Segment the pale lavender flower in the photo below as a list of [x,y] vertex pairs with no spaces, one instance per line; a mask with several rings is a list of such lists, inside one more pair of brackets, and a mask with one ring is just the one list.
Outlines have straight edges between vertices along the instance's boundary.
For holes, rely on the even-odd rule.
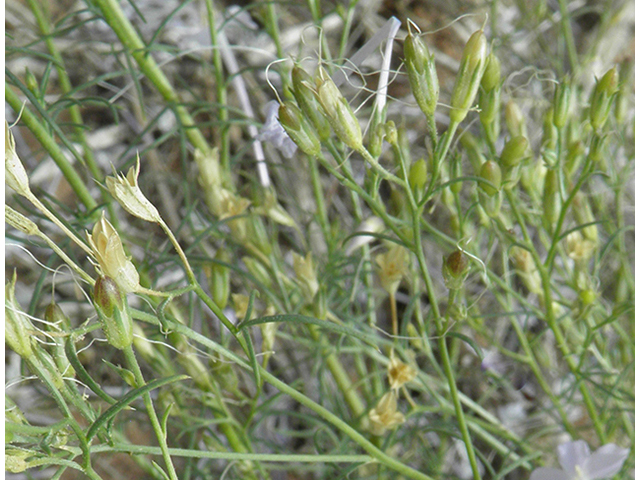
[[562,469],[544,467],[535,469],[529,480],[602,480],[610,478],[621,469],[629,453],[629,449],[625,449],[613,444],[607,444],[601,447],[592,454],[585,440],[574,441],[559,445],[557,449],[558,459]]

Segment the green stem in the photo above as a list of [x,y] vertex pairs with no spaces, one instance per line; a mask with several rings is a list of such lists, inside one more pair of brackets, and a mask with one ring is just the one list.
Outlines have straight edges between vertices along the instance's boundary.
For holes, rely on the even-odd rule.
[[[265,370],[258,366],[262,378],[279,390],[308,408],[349,437],[379,462],[392,469],[410,478],[417,480],[434,480],[429,476],[419,472],[391,457],[379,449],[353,428],[341,419],[299,391],[283,382]],[[246,370],[252,371],[251,365],[217,343],[177,322],[172,321],[175,331],[195,341],[234,362]],[[155,316],[132,310],[133,317],[158,326],[159,322]]]
[[[37,0],[27,0],[42,34],[46,45],[51,55],[54,59],[54,64],[58,75],[58,79],[61,89],[64,94],[68,94],[72,89],[72,85],[69,77],[62,57],[53,40],[51,25],[43,12],[42,8]],[[69,113],[74,125],[74,130],[83,151],[83,157],[90,172],[93,177],[98,183],[102,183],[104,176],[97,163],[86,138],[85,131],[83,127],[84,123],[80,109],[77,104],[73,103],[69,105]],[[107,204],[111,218],[115,221],[116,217],[112,209],[111,198],[107,190],[101,188],[101,195],[103,202]]]
[[[154,408],[150,394],[148,392],[143,395],[143,400],[154,431],[158,440],[169,476],[173,480],[179,480],[172,462],[167,443],[166,435],[163,431]],[[132,346],[128,346],[122,351],[125,357],[129,368],[133,373],[138,387],[145,386],[145,381],[134,353]]]
[[525,240],[541,278],[545,308],[545,319],[553,333],[557,344],[565,360],[579,387],[588,413],[592,421],[599,439],[602,444],[606,443],[606,437],[599,413],[596,408],[595,404],[585,382],[582,379],[582,375],[576,363],[561,331],[557,323],[553,306],[554,304],[551,288],[551,283],[548,270],[543,263],[534,246],[527,229],[518,209],[512,190],[506,190],[511,208],[521,228]]
[[138,35],[134,28],[123,12],[117,0],[94,0],[95,4],[99,7],[106,21],[125,47],[129,50],[142,72],[153,84],[161,95],[168,103],[173,105],[175,114],[184,128],[187,137],[194,147],[206,154],[210,150],[208,143],[197,127],[193,119],[186,108],[181,105],[181,100],[165,75],[152,57],[147,47]]
[[16,113],[21,113],[21,118],[24,123],[51,157],[61,171],[80,200],[89,211],[94,209],[97,205],[74,167],[68,161],[65,155],[52,137],[29,109],[25,108],[15,92],[6,83],[5,88],[5,99]]
[[570,72],[576,72],[578,65],[578,57],[575,42],[571,28],[569,14],[566,0],[558,0],[559,7],[561,15],[561,23],[562,31],[566,46],[570,65]]

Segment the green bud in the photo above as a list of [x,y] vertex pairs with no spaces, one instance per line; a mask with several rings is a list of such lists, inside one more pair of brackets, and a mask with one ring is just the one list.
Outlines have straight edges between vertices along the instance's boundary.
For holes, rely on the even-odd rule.
[[511,99],[505,104],[505,121],[510,137],[526,136],[526,129],[523,115],[521,110],[515,102]]
[[250,218],[248,238],[253,245],[267,257],[271,255],[272,249],[272,245],[265,227],[263,218],[257,215],[252,215]]
[[358,121],[353,111],[333,81],[322,67],[320,67],[316,79],[316,83],[317,87],[316,91],[318,100],[328,120],[339,139],[352,149],[356,151],[362,149],[362,132]]
[[426,159],[422,158],[411,165],[409,172],[409,183],[412,190],[416,198],[420,198],[424,192],[426,186],[427,180],[427,164]]
[[384,124],[385,137],[388,143],[393,146],[397,145],[398,141],[398,131],[395,124],[391,119]]
[[33,74],[28,67],[25,70],[25,83],[27,87],[36,97],[40,98],[40,88],[38,82]]
[[[578,225],[583,225],[592,223],[596,220],[590,205],[588,197],[582,192],[578,190],[572,202],[572,208],[574,217]],[[597,243],[598,241],[598,232],[597,225],[593,224],[586,227],[581,230],[585,239]]]
[[568,78],[565,77],[561,82],[556,85],[554,96],[554,112],[553,123],[559,130],[565,126],[567,121],[571,98],[571,87]]
[[97,279],[94,289],[94,306],[98,314],[98,317],[109,344],[118,349],[123,349],[131,345],[133,340],[132,327],[133,323],[130,314],[126,295],[122,294],[116,282],[109,277],[102,276]]
[[[219,263],[212,263],[208,271],[210,290],[214,302],[220,309],[224,309],[228,302],[230,291],[230,269],[226,266]],[[228,252],[224,249],[220,247],[215,256],[215,260],[226,263],[230,262],[231,258]]]
[[118,374],[124,381],[128,385],[134,388],[139,387],[136,380],[134,373],[127,369],[116,365],[110,362],[103,358],[103,362]]
[[457,290],[461,288],[470,270],[470,262],[462,250],[456,250],[444,259],[442,270],[445,286],[451,290]]
[[482,165],[486,160],[482,152],[482,149],[479,143],[477,138],[467,131],[460,136],[460,143],[464,148],[467,153],[468,158],[475,172],[479,171]]
[[[479,194],[479,202],[482,207],[481,212],[485,212],[486,217],[493,218],[497,218],[500,212],[501,207],[502,203],[502,192],[503,191],[499,190],[496,195],[489,195]],[[486,224],[484,225],[488,227],[490,225]],[[480,221],[483,221],[482,217]]]
[[243,262],[251,275],[259,282],[263,285],[268,288],[272,285],[272,278],[269,272],[265,266],[260,262],[256,259],[252,257],[244,256],[246,257],[242,257]]
[[56,303],[52,302],[47,307],[45,311],[44,317],[47,323],[44,324],[44,328],[48,331],[57,335],[53,337],[53,344],[49,347],[55,362],[59,369],[66,377],[71,377],[75,376],[75,371],[67,359],[64,349],[64,339],[60,334],[69,332],[71,327],[70,322],[60,307]]
[[500,164],[508,168],[512,168],[520,165],[526,157],[530,155],[529,147],[529,143],[526,137],[522,136],[519,136],[512,138],[505,144],[500,157]]
[[319,154],[321,150],[320,141],[318,137],[302,116],[300,110],[293,103],[288,101],[280,105],[278,113],[278,117],[279,121],[284,128],[288,135],[301,150],[308,155],[314,156]]
[[17,278],[15,270],[11,281],[6,284],[5,289],[5,343],[22,358],[27,360],[33,358],[34,353],[31,343],[32,332],[36,329],[22,310],[15,296],[15,287]]
[[293,93],[298,105],[302,111],[304,115],[310,122],[321,141],[325,141],[329,139],[331,133],[329,124],[325,116],[321,113],[319,105],[312,90],[313,81],[310,75],[303,69],[297,65],[293,67],[291,75],[293,88]]
[[501,91],[499,87],[497,87],[487,91],[481,90],[479,97],[479,103],[480,109],[479,116],[488,138],[491,143],[495,143],[498,137],[500,128],[500,117],[499,112]]
[[487,183],[479,182],[480,187],[487,195],[492,196],[496,195],[501,187],[502,179],[502,173],[500,167],[497,162],[490,160],[483,164],[479,172],[479,176],[493,185],[488,185]]
[[591,99],[590,118],[592,127],[597,131],[601,129],[608,117],[615,95],[618,90],[618,70],[614,67],[605,73],[605,74],[597,83]]
[[557,141],[557,131],[553,123],[553,109],[549,108],[545,113],[543,117],[543,129],[542,146],[547,149],[553,150],[556,149]]
[[615,97],[615,108],[614,113],[616,121],[619,125],[626,124],[629,99],[629,85],[634,77],[634,65],[632,60],[626,58],[621,65],[619,79],[619,93]]
[[553,233],[558,222],[561,208],[561,201],[559,193],[559,178],[557,169],[550,169],[546,172],[543,194],[543,225],[548,232]]
[[584,155],[586,149],[584,145],[581,140],[576,140],[568,145],[566,161],[565,160],[564,168],[567,176],[572,177],[582,162]]
[[54,388],[60,391],[64,389],[64,380],[58,367],[49,353],[41,348],[34,348],[35,358],[31,359],[30,367],[46,385],[49,389]]
[[499,86],[501,77],[501,66],[499,61],[497,57],[491,52],[487,60],[487,65],[481,81],[481,85],[485,92],[488,92]]
[[371,128],[369,132],[369,136],[368,149],[369,153],[375,158],[377,158],[381,155],[382,151],[382,142],[384,135],[384,126],[379,124],[375,128]]
[[597,298],[597,294],[596,293],[593,289],[589,288],[590,289],[585,289],[580,292],[579,295],[580,300],[582,304],[586,306],[589,305],[593,304]]
[[456,80],[451,99],[451,103],[450,118],[452,122],[459,123],[463,121],[476,96],[485,68],[487,60],[487,41],[483,30],[477,30],[469,39],[463,51],[461,64]]
[[414,35],[409,26],[408,28],[409,33],[405,39],[404,44],[404,50],[405,62],[412,92],[419,107],[427,117],[433,116],[435,112],[439,95],[439,84],[436,69],[434,55],[431,55],[426,45],[419,37]]

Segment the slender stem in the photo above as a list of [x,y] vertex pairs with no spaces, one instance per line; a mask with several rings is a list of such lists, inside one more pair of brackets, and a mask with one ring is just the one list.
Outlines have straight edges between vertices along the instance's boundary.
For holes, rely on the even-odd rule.
[[561,15],[561,21],[562,33],[565,41],[570,65],[570,72],[576,72],[578,65],[578,57],[575,42],[571,28],[570,19],[566,0],[558,0],[558,3]]
[[[429,476],[419,472],[386,454],[374,445],[361,434],[341,419],[299,391],[278,379],[267,371],[258,366],[262,378],[279,390],[313,411],[329,423],[333,425],[354,441],[379,462],[409,478],[420,480],[434,480]],[[231,360],[246,370],[251,371],[253,367],[236,355],[210,339],[194,331],[179,323],[171,321],[175,331],[209,348],[215,352]],[[133,317],[155,325],[160,325],[158,320],[155,316],[132,310]]]
[[57,143],[29,109],[25,108],[15,92],[10,87],[8,83],[5,86],[5,99],[16,113],[21,113],[21,118],[24,123],[51,157],[61,171],[80,200],[88,210],[93,210],[97,205],[76,170],[69,162]]
[[389,297],[390,309],[392,324],[392,333],[394,337],[398,337],[398,327],[397,308],[395,294],[395,292],[390,292]]
[[[150,394],[148,392],[143,395],[143,400],[154,431],[158,440],[169,476],[173,480],[179,480],[174,468],[168,448],[166,435],[163,431],[154,408]],[[134,353],[132,346],[128,346],[123,350],[128,366],[133,373],[138,387],[145,386],[145,381]]]
[[185,129],[185,134],[194,147],[205,153],[209,151],[209,144],[196,126],[195,122],[185,107],[181,105],[180,99],[169,81],[150,54],[147,48],[122,10],[117,0],[94,0],[95,4],[99,7],[106,21],[125,47],[129,50],[142,72],[154,85],[158,91],[167,102],[174,106],[174,111],[180,122]]

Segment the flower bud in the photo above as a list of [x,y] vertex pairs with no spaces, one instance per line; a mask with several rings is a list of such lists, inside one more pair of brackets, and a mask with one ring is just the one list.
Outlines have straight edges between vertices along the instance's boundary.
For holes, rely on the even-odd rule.
[[87,233],[87,238],[93,252],[100,274],[110,277],[117,283],[124,294],[135,291],[139,288],[139,275],[134,265],[125,254],[119,234],[103,215],[100,220],[96,223],[91,234]]
[[557,169],[549,169],[546,174],[543,193],[543,225],[548,232],[552,233],[555,229],[560,215],[561,205],[561,201],[559,193],[559,178]]
[[[588,198],[583,192],[578,191],[575,196],[572,202],[572,209],[575,220],[578,225],[584,225],[593,223],[595,220]],[[593,224],[582,229],[581,231],[585,238],[597,244],[598,240],[598,230],[597,225]]]
[[395,122],[390,120],[384,124],[385,138],[388,143],[393,146],[397,145],[398,141],[398,131],[396,127]]
[[496,195],[501,187],[502,177],[502,173],[499,165],[495,161],[489,160],[483,164],[478,175],[492,185],[483,182],[479,182],[479,186],[484,192],[490,196]]
[[461,250],[456,250],[444,259],[442,271],[446,288],[453,290],[457,290],[461,288],[470,270],[470,263],[465,253]]
[[[212,263],[207,271],[210,289],[209,289],[215,304],[222,310],[226,307],[229,298],[230,290],[230,271],[228,267],[219,263],[216,262]],[[231,259],[227,251],[221,248],[217,252],[214,259],[225,263],[230,263]]]
[[377,158],[381,155],[382,151],[382,143],[384,135],[384,125],[379,124],[369,130],[369,135],[368,150],[372,157]]
[[293,93],[299,107],[304,115],[310,122],[321,141],[329,140],[331,129],[326,117],[321,112],[320,107],[311,88],[313,83],[310,75],[303,69],[297,65],[293,67],[291,75],[293,88]]
[[302,116],[301,112],[293,102],[286,102],[279,105],[278,116],[279,121],[289,136],[293,141],[302,151],[308,155],[314,156],[319,154],[321,150],[320,141],[318,137]]
[[540,274],[536,269],[532,256],[530,252],[515,245],[511,251],[511,256],[514,262],[518,274],[529,291],[534,294],[538,295],[542,294],[542,287]]
[[409,172],[409,183],[412,190],[415,196],[419,199],[424,192],[427,182],[427,164],[426,159],[422,158],[411,165]]
[[318,100],[328,120],[339,139],[343,142],[350,148],[354,150],[360,150],[362,147],[362,132],[358,121],[353,111],[333,81],[322,67],[320,67],[316,79],[316,83],[317,87],[316,91]]
[[571,87],[568,78],[565,77],[561,82],[556,85],[554,96],[554,113],[553,124],[559,129],[563,128],[566,124],[567,121],[571,98]]
[[32,333],[36,329],[22,310],[15,296],[15,288],[17,277],[14,271],[11,281],[6,284],[5,289],[5,343],[15,352],[24,359],[31,359],[34,355],[31,343]]
[[14,137],[9,128],[7,121],[5,121],[5,183],[20,195],[27,197],[33,195],[30,189],[28,176],[22,163],[16,152],[15,141]]
[[518,105],[511,99],[505,104],[505,121],[510,137],[526,136],[526,128],[523,114]]
[[435,112],[439,95],[439,84],[436,69],[434,55],[431,55],[426,45],[418,36],[414,35],[410,27],[407,28],[409,32],[404,42],[404,50],[405,62],[412,92],[419,107],[427,117],[432,117]]
[[126,297],[114,280],[107,276],[100,276],[97,280],[94,289],[93,301],[100,322],[109,344],[114,347],[121,350],[131,345],[133,340],[132,326],[133,324],[130,314]]
[[526,137],[522,136],[516,136],[518,137],[511,138],[505,145],[500,157],[500,164],[507,168],[512,168],[521,165],[523,161],[527,158],[530,153],[529,148],[529,143]]
[[591,101],[590,116],[591,124],[595,131],[600,130],[608,118],[614,97],[618,90],[618,72],[615,67],[608,70],[605,74],[597,83],[592,96]]
[[25,83],[30,92],[34,94],[36,97],[40,98],[41,94],[39,85],[37,79],[27,66],[25,69]]
[[498,137],[500,128],[500,114],[499,116],[500,98],[501,92],[499,86],[488,91],[481,91],[479,97],[479,103],[480,109],[479,116],[488,138],[491,143],[495,143]]
[[69,320],[59,306],[54,301],[45,308],[44,319],[48,322],[44,324],[44,328],[50,332],[56,334],[53,338],[53,344],[50,351],[59,370],[64,375],[68,377],[75,377],[75,371],[67,359],[64,349],[64,339],[61,335],[70,331],[71,325]]
[[456,80],[451,99],[451,103],[450,118],[452,122],[459,123],[463,121],[476,96],[485,68],[487,60],[487,41],[483,30],[477,30],[470,38],[464,48],[460,68]]
[[481,85],[485,92],[489,92],[499,86],[501,77],[501,66],[499,61],[497,57],[492,52],[488,57],[487,61],[487,65],[481,81]]
[[547,149],[552,150],[556,150],[557,140],[557,131],[553,123],[553,109],[549,108],[545,113],[543,117],[543,127],[542,146]]
[[135,167],[131,167],[126,176],[122,175],[116,175],[114,170],[114,176],[108,176],[105,181],[108,189],[111,194],[125,210],[134,216],[150,222],[156,223],[161,221],[161,217],[156,208],[144,195],[140,189],[138,183],[138,178],[140,170],[140,159],[138,155]]

